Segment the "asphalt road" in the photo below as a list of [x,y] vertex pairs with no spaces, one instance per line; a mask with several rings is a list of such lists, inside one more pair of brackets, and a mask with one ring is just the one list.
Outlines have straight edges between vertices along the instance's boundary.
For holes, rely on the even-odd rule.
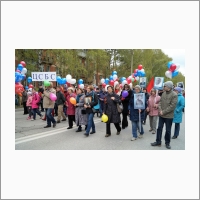
[[[105,136],[106,124],[102,122],[100,118],[94,117],[95,124],[96,128],[96,133],[91,135],[88,137],[84,136],[85,131],[79,132],[75,132],[77,128],[74,124],[74,129],[67,130],[68,125],[68,121],[62,122],[55,127],[47,128],[42,128],[46,125],[46,121],[40,120],[38,114],[35,121],[26,120],[27,115],[23,115],[22,109],[16,109],[15,114],[15,149],[18,150],[168,150],[165,146],[164,137],[165,129],[163,132],[162,147],[152,147],[150,143],[154,142],[156,138],[156,134],[153,134],[147,130],[149,130],[149,121],[147,116],[147,121],[146,125],[143,125],[144,131],[144,137],[135,141],[131,141],[132,136],[131,129],[131,125],[130,120],[128,128],[122,130],[120,135],[116,135],[116,129],[112,123],[111,127],[112,136],[107,138]],[[181,125],[180,136],[176,139],[171,139],[171,144],[172,150],[185,150],[185,117],[183,113],[183,121]],[[172,129],[172,137],[174,130],[174,123]]]

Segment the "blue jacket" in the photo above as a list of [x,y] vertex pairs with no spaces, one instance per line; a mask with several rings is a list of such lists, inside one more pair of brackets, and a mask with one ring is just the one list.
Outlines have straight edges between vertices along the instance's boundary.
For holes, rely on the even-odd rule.
[[179,93],[178,95],[178,99],[175,110],[174,109],[174,114],[173,123],[181,123],[182,121],[182,111],[185,106],[185,100],[183,96],[181,96],[183,95]]
[[[129,102],[129,106],[128,108],[130,111],[130,120],[133,121],[139,121],[139,111],[138,109],[134,109],[134,97],[135,91],[134,94],[133,92]],[[144,121],[145,119],[145,110],[147,107],[147,102],[145,98],[145,109],[141,110],[141,121]]]

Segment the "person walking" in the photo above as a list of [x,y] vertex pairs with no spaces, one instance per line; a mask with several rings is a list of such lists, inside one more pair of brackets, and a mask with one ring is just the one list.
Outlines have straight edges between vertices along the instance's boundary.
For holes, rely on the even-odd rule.
[[[147,92],[146,88],[143,88],[143,93],[145,93],[145,98],[147,102],[149,99],[149,94]],[[146,123],[147,116],[148,114],[147,110],[145,110],[145,117],[143,123],[144,126]]]
[[44,112],[43,103],[43,99],[42,95],[44,91],[43,87],[41,84],[39,87],[38,93],[41,99],[40,102],[41,108],[41,112]]
[[55,101],[53,101],[50,99],[50,95],[52,92],[55,96],[56,95],[56,91],[53,88],[53,84],[54,83],[50,82],[50,86],[47,87],[44,92],[42,96],[43,96],[43,108],[45,109],[45,113],[47,121],[47,125],[43,128],[47,128],[51,127],[51,123],[53,124],[53,128],[57,127],[56,126],[56,122],[52,114],[52,111],[54,108]]
[[[88,113],[87,127],[86,132],[83,134],[87,137],[90,135],[88,134],[92,134],[96,133],[96,130],[93,118],[94,118],[94,116],[93,107],[97,105],[98,103],[98,98],[94,91],[93,92],[94,88],[92,85],[89,85],[87,88],[87,92],[85,97],[84,100],[84,106],[86,110],[87,115]],[[92,128],[92,130],[90,133],[90,129]]]
[[148,105],[146,110],[147,110],[148,113],[149,111],[149,117],[150,127],[150,131],[149,129],[150,133],[152,130],[152,134],[155,134],[156,132],[157,123],[158,117],[158,104],[160,101],[160,99],[161,97],[157,95],[156,97],[156,91],[155,89],[151,89],[150,94],[150,96],[147,102],[147,106]]
[[[57,123],[60,123],[60,120],[62,121],[66,121],[66,117],[63,111],[63,106],[65,102],[65,98],[62,92],[61,91],[61,86],[57,86],[56,90],[57,90],[56,94],[57,98],[56,103],[58,107],[58,112]],[[61,120],[61,116],[62,116],[62,120]]]
[[176,106],[177,102],[177,95],[173,90],[173,83],[172,81],[168,81],[164,83],[164,91],[161,97],[158,108],[159,110],[159,121],[156,138],[156,142],[150,144],[153,146],[161,146],[162,140],[161,142],[162,136],[162,134],[164,123],[166,128],[165,137],[165,144],[167,149],[171,149],[170,143],[171,135],[171,131],[172,123],[174,115],[174,110]]
[[75,105],[74,105],[70,102],[70,98],[76,98],[76,95],[74,93],[74,89],[72,87],[68,87],[67,92],[68,90],[68,93],[66,101],[67,111],[68,119],[69,127],[66,129],[72,129],[73,127],[73,120],[75,123]]
[[31,119],[32,113],[32,93],[31,92],[27,92],[28,98],[26,104],[29,115],[27,119],[27,120]]
[[114,88],[112,86],[108,86],[107,88],[108,92],[107,96],[105,97],[105,101],[104,110],[103,114],[106,114],[108,117],[108,121],[106,123],[106,133],[105,137],[107,137],[111,136],[111,131],[110,124],[113,122],[117,130],[117,133],[115,134],[119,135],[121,131],[120,122],[120,113],[118,111],[117,107],[117,103],[121,103],[119,95],[118,95],[114,92]]
[[[143,138],[143,136],[144,132],[143,127],[141,122],[144,120],[145,116],[145,109],[136,109],[134,108],[134,104],[135,100],[134,95],[135,94],[141,93],[141,87],[138,85],[136,85],[134,89],[134,93],[132,95],[130,99],[129,104],[128,111],[129,109],[130,120],[132,124],[132,137],[131,141],[137,140],[137,138]],[[145,108],[147,107],[147,103],[145,98]],[[140,134],[138,136],[137,133],[137,129],[138,129]],[[141,120],[138,118],[141,117]]]
[[[121,94],[121,100],[123,105],[122,118],[122,129],[126,129],[124,128],[128,127],[128,122],[127,118],[128,114],[129,110],[128,112],[129,101],[132,94],[132,90],[130,90],[130,86],[127,84],[125,84],[123,90]],[[128,92],[128,96],[124,98],[123,96],[122,98],[122,95],[123,91],[127,91]]]
[[36,120],[36,113],[40,116],[40,120],[42,118],[42,114],[40,112],[38,108],[39,108],[40,97],[39,96],[34,87],[32,90],[32,104],[33,118],[30,120],[32,121]]
[[24,89],[23,93],[22,94],[22,99],[24,110],[24,114],[23,115],[29,114],[28,113],[27,106],[26,105],[28,97],[27,94],[26,90]]
[[87,126],[87,122],[88,116],[86,113],[86,111],[84,107],[84,99],[85,97],[84,90],[80,88],[78,88],[77,91],[76,102],[75,117],[76,125],[78,126],[78,130],[77,128],[76,132],[81,132],[82,130],[82,125],[83,125]]
[[173,123],[175,123],[174,136],[173,135],[172,139],[176,139],[179,135],[180,129],[180,123],[182,123],[182,110],[184,109],[185,105],[185,100],[181,92],[183,90],[179,87],[175,87],[174,90],[177,93],[178,97],[178,98],[175,110],[174,109],[174,114]]

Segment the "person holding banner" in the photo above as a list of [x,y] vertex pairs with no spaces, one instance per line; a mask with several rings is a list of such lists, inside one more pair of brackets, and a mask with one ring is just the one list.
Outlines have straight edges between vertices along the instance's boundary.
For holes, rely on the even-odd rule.
[[162,95],[159,104],[158,108],[159,110],[159,121],[156,138],[156,142],[150,144],[153,146],[161,146],[162,140],[161,142],[162,136],[162,134],[164,123],[166,127],[165,138],[165,144],[167,149],[171,149],[170,143],[171,135],[171,129],[174,115],[174,111],[177,103],[177,94],[172,90],[173,86],[173,82],[172,81],[168,81],[164,83],[164,88],[165,92]]
[[152,89],[150,93],[151,94],[147,102],[148,106],[147,108],[147,112],[149,112],[149,117],[150,127],[150,131],[149,129],[150,133],[152,130],[152,134],[155,134],[156,133],[156,129],[158,116],[158,104],[160,101],[161,96],[160,98],[160,96],[156,94],[156,90],[154,89]]
[[50,99],[50,95],[52,92],[55,96],[56,95],[56,91],[53,88],[53,84],[54,83],[50,82],[50,86],[48,86],[45,90],[42,95],[43,97],[43,107],[45,110],[45,112],[47,120],[47,125],[43,128],[47,128],[51,127],[51,123],[53,124],[53,128],[55,128],[56,124],[56,122],[54,118],[51,113],[54,108],[55,101],[53,101]]
[[[131,140],[132,141],[136,140],[138,138],[142,138],[144,133],[143,127],[141,122],[144,121],[145,115],[145,108],[147,107],[147,103],[145,98],[145,94],[143,93],[141,93],[141,87],[138,85],[135,86],[135,91],[131,96],[129,103],[129,107],[128,108],[130,116],[130,119],[132,123],[132,136],[133,136]],[[139,105],[137,102],[137,96],[139,96],[141,95],[143,96],[143,100],[141,101],[144,103]],[[137,127],[139,130],[140,134],[138,137],[137,134]],[[142,109],[137,109],[140,108]]]

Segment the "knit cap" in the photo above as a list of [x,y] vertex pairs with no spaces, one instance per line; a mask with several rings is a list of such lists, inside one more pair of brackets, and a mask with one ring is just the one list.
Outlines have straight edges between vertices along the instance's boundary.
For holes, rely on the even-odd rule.
[[178,93],[181,93],[182,89],[179,87],[175,87],[174,90],[178,91]]
[[174,88],[173,87],[173,82],[172,81],[168,81],[164,83],[164,86],[169,88],[170,89]]

